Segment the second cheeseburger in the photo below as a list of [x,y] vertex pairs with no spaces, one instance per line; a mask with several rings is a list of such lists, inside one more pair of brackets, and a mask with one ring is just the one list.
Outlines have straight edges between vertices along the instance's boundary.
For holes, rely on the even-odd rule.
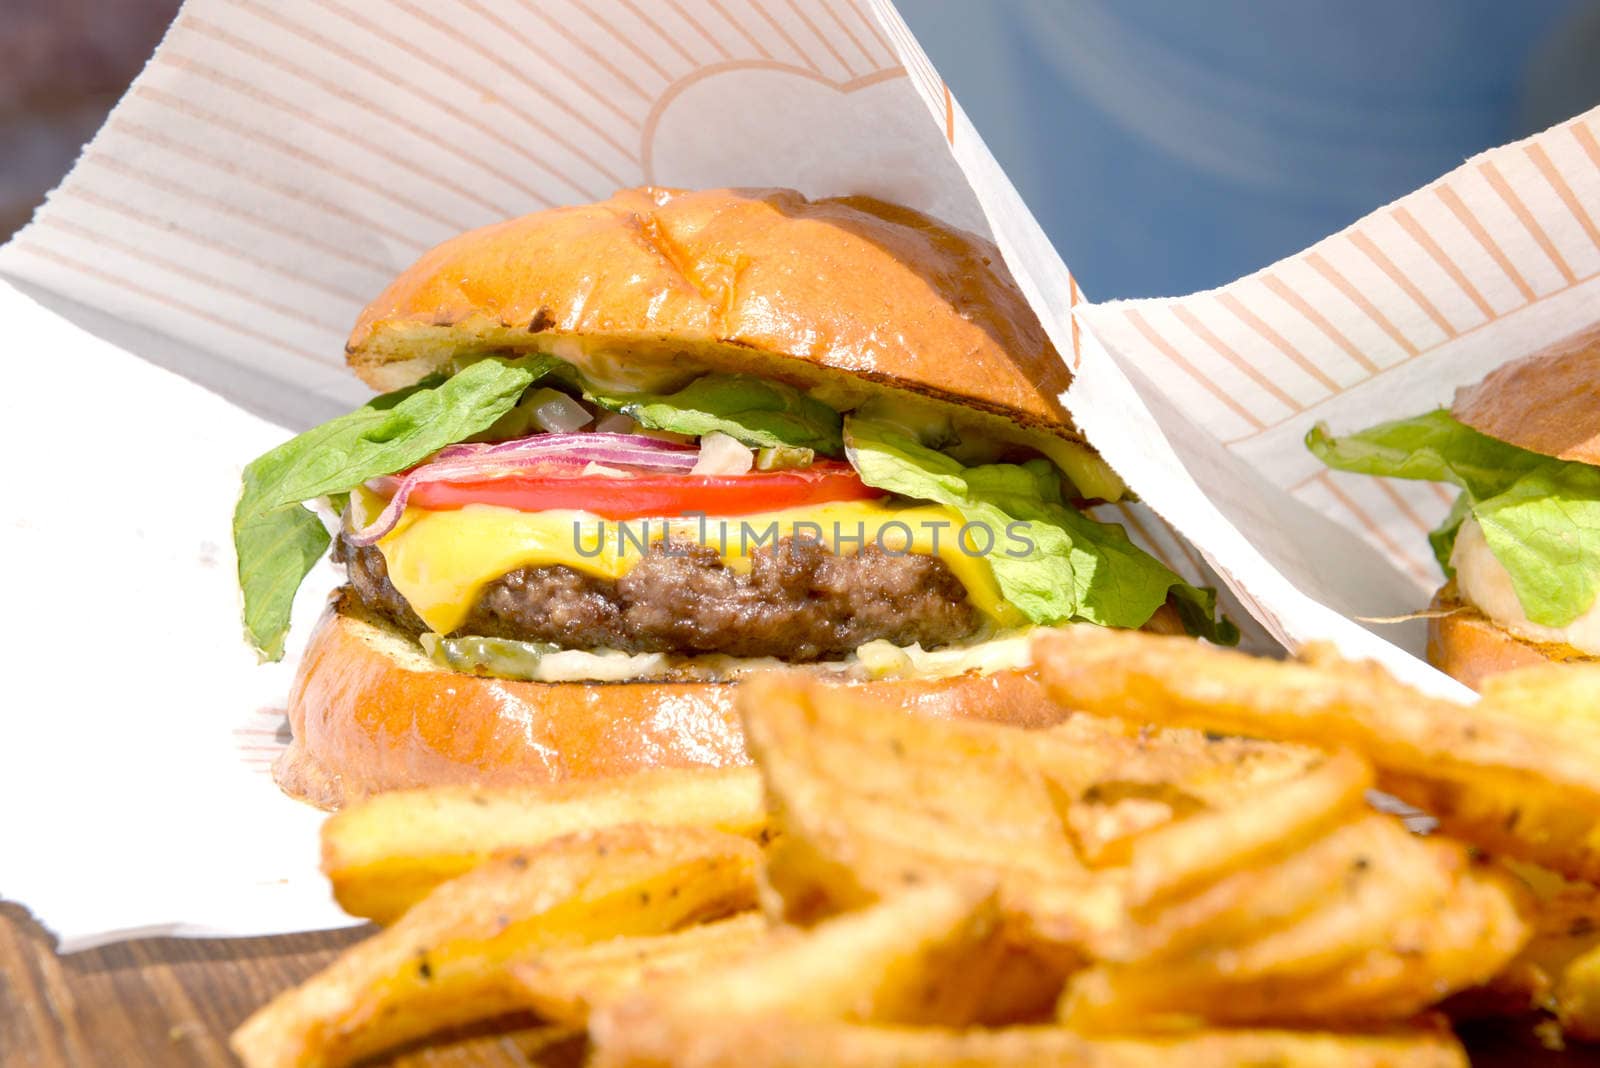
[[1475,689],[1491,676],[1517,667],[1600,660],[1600,330],[1592,329],[1501,366],[1477,384],[1457,391],[1452,406],[1337,437],[1320,424],[1308,434],[1308,447],[1330,467],[1359,473],[1453,484],[1459,491],[1453,507],[1428,538],[1448,582],[1434,595],[1426,654],[1435,666]]
[[[1123,484],[1083,441],[1057,400],[1070,376],[990,244],[910,210],[861,196],[811,201],[790,191],[641,189],[472,231],[429,251],[362,313],[347,346],[349,365],[382,396],[269,452],[247,467],[235,524],[247,635],[266,658],[281,657],[294,590],[329,546],[349,575],[306,649],[288,709],[294,741],[276,771],[288,790],[329,805],[384,789],[452,781],[548,781],[664,765],[722,764],[743,759],[729,688],[746,670],[788,664],[883,691],[931,712],[1037,722],[1052,715],[1024,668],[1028,627],[1078,621],[1121,627],[1167,625],[1228,642],[1237,632],[1215,617],[1213,592],[1193,587],[1080,506],[1121,497]],[[321,500],[339,517],[333,534],[309,505]]]

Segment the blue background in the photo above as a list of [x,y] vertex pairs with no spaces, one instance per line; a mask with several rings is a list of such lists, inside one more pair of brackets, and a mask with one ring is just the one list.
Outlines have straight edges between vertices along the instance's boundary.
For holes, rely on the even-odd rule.
[[1589,0],[1187,0],[899,0],[898,8],[1092,299],[1179,294],[1217,286],[1293,253],[1448,171],[1476,152],[1543,129],[1600,101],[1600,3]]

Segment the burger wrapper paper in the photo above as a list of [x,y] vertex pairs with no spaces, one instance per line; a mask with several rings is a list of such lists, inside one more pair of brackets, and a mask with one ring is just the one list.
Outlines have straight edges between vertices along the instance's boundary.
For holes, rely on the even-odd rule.
[[[1487,154],[1301,254],[1215,292],[1162,301],[1090,304],[892,5],[878,0],[461,0],[445,5],[409,0],[190,0],[144,72],[35,220],[0,251],[0,306],[14,352],[1,402],[9,466],[0,551],[7,570],[4,646],[13,658],[6,737],[0,745],[0,895],[26,905],[71,950],[141,934],[248,935],[345,925],[316,869],[319,813],[279,794],[268,769],[288,738],[283,709],[295,662],[260,666],[241,638],[229,525],[241,467],[271,443],[359,403],[367,392],[343,367],[342,340],[360,308],[430,245],[481,224],[642,184],[792,186],[812,195],[867,193],[908,204],[992,237],[1076,378],[1065,399],[1082,429],[1143,502],[1101,510],[1190,580],[1225,586],[1225,605],[1257,649],[1327,640],[1439,694],[1466,693],[1418,660],[1423,626],[1359,622],[1416,611],[1440,580],[1422,537],[1448,505],[1432,488],[1325,473],[1299,443],[1314,419],[1345,429],[1431,408],[1496,365],[1588,325],[1600,280],[1600,112]],[[299,648],[337,575],[324,566],[306,580],[289,646]]]

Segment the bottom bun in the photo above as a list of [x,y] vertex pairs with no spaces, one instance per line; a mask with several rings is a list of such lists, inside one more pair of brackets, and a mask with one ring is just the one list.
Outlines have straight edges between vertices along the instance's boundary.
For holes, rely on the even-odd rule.
[[1435,595],[1431,608],[1443,613],[1430,618],[1426,651],[1428,662],[1474,690],[1480,689],[1484,680],[1493,675],[1516,669],[1554,662],[1579,662],[1597,660],[1567,645],[1533,642],[1520,638],[1483,615],[1476,607],[1459,599],[1453,580]]
[[[439,784],[537,784],[614,775],[656,767],[723,766],[748,763],[733,699],[736,683],[674,682],[543,683],[470,675],[440,668],[399,632],[344,611],[345,599],[336,596],[310,640],[289,696],[288,716],[294,740],[274,765],[274,776],[286,792],[326,808],[388,790]],[[1049,699],[1031,672],[1013,670],[940,679],[913,679],[841,684],[870,687],[875,695],[922,714],[994,720],[1021,726],[1047,726],[1068,716]]]

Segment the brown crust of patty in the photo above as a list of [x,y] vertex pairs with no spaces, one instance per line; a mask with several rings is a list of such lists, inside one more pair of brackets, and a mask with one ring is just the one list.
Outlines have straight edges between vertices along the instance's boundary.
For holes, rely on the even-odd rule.
[[1426,653],[1429,663],[1477,691],[1489,676],[1516,669],[1551,663],[1593,662],[1598,659],[1564,644],[1531,642],[1520,638],[1487,618],[1476,607],[1461,600],[1452,580],[1435,595],[1431,608],[1442,613],[1429,619]]
[[[885,639],[899,645],[941,646],[972,636],[980,623],[963,586],[942,560],[929,555],[888,553],[872,545],[855,554],[835,555],[816,543],[786,539],[752,553],[747,574],[728,568],[714,548],[689,544],[657,545],[618,580],[596,577],[562,565],[520,568],[496,580],[483,591],[457,634],[547,642],[570,648],[695,655],[713,652],[742,657],[776,657],[796,663],[843,657],[870,640]],[[355,594],[366,608],[414,636],[426,628],[388,578],[382,552],[374,547],[354,547],[341,538],[335,556],[345,563]]]
[[386,390],[410,384],[462,354],[496,351],[555,351],[575,338],[595,343],[624,366],[746,373],[841,391],[891,385],[1077,437],[1059,397],[1072,379],[992,243],[912,210],[861,195],[813,200],[788,189],[719,189],[692,191],[642,186],[593,204],[552,209],[467,232],[428,251],[364,310],[346,344],[350,364],[369,386]]
[[[519,784],[602,777],[655,767],[723,766],[748,762],[732,700],[734,683],[666,682],[610,683],[540,683],[474,676],[442,669],[422,656],[413,642],[393,629],[360,617],[345,592],[335,597],[310,640],[291,691],[288,712],[294,740],[275,766],[274,775],[285,791],[327,808],[385,790],[450,783]],[[1068,714],[1049,700],[1031,672],[1006,671],[934,680],[894,680],[857,684],[918,714],[987,719],[1032,728],[1058,722]]]

